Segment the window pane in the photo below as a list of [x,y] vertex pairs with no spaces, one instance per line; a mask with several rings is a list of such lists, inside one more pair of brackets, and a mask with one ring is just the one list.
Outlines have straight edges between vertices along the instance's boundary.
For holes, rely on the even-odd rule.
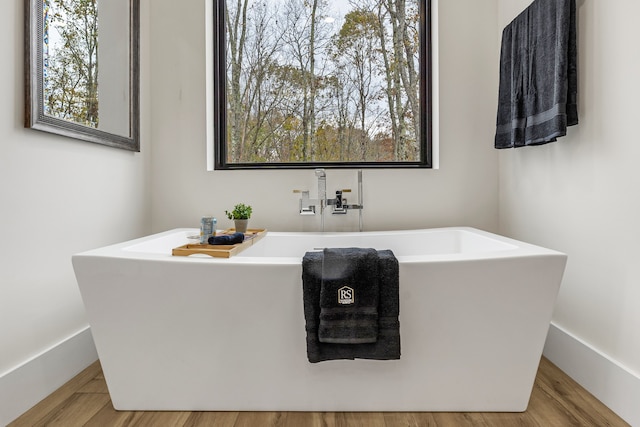
[[426,123],[421,125],[421,120],[428,120],[427,78],[423,61],[428,61],[427,49],[419,44],[427,30],[422,27],[428,5],[417,0],[227,0],[223,11],[219,9],[218,25],[224,25],[224,31],[218,27],[219,52],[225,52],[218,65],[218,119],[225,121],[218,135],[219,162],[223,167],[232,165],[297,164],[317,165],[324,164],[409,164],[428,166]]

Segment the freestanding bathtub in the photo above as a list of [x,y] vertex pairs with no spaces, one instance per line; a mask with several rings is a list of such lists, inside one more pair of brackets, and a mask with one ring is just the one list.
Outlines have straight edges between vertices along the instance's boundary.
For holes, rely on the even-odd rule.
[[[187,257],[171,256],[172,248],[189,243],[188,237],[198,232],[193,229],[178,229],[74,255],[74,268],[114,408],[124,410],[378,411],[525,411],[529,400],[565,264],[567,255],[471,228],[444,228],[424,230],[351,233],[296,233],[272,232],[239,255],[228,259],[198,255]],[[393,250],[399,261],[401,360],[339,360],[312,364],[307,362],[301,278],[301,257],[313,248],[349,246]]]

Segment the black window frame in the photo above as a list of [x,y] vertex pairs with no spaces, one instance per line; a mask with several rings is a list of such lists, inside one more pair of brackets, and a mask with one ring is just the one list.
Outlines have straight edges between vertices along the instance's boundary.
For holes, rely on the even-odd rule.
[[231,163],[227,162],[226,120],[227,116],[226,83],[226,48],[225,13],[226,0],[215,0],[213,11],[213,85],[214,170],[271,169],[313,169],[317,168],[340,169],[366,169],[385,168],[396,169],[433,168],[432,155],[433,124],[432,105],[432,17],[431,0],[419,0],[420,26],[420,82],[419,89],[421,109],[420,134],[420,161],[354,162],[301,162]]

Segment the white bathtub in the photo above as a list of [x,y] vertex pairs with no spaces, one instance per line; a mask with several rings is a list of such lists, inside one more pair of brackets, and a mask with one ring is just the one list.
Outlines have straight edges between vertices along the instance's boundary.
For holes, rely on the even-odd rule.
[[[241,254],[229,259],[215,259],[207,256],[173,257],[170,250],[187,242],[196,229],[178,229],[74,255],[73,265],[114,407],[123,410],[384,411],[522,411],[526,410],[566,261],[564,254],[470,228],[448,228],[426,230],[353,233],[271,233]],[[342,360],[312,364],[307,362],[301,280],[301,257],[313,248],[346,246],[393,249],[400,264],[400,309],[401,359],[392,361]]]

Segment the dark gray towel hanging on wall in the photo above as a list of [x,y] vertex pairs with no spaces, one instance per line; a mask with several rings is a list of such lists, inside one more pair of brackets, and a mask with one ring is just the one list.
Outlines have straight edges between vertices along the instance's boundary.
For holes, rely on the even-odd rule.
[[503,30],[501,50],[499,94],[495,148],[509,148],[549,143],[566,134],[567,126],[578,124],[577,103],[577,52],[576,29],[576,0],[536,0]]

